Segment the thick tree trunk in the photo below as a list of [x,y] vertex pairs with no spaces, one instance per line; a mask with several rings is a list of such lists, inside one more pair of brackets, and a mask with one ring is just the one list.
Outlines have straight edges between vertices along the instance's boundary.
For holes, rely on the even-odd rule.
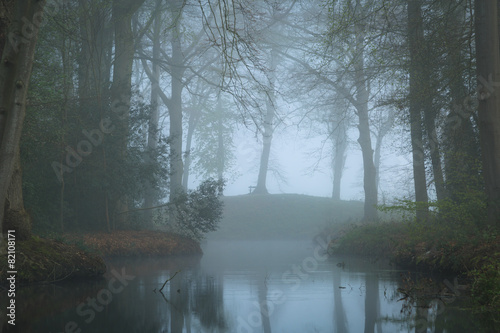
[[[148,163],[152,164],[157,162],[151,158],[156,153],[159,137],[159,130],[158,126],[159,122],[159,92],[160,88],[159,84],[160,74],[160,68],[158,62],[160,55],[160,43],[161,23],[162,23],[160,14],[156,13],[153,27],[152,74],[153,78],[151,81],[151,113],[149,118],[147,144],[148,153],[147,158]],[[145,188],[144,208],[156,206],[158,201],[158,192],[149,181],[146,181]],[[153,223],[153,217],[152,210],[148,209],[144,213],[144,222],[146,227],[152,227]],[[161,2],[162,1],[158,0],[156,4],[156,10],[159,10]]]
[[252,193],[255,194],[268,194],[267,185],[266,187],[267,178],[267,174],[269,162],[273,132],[273,122],[275,111],[275,106],[269,100],[266,104],[267,108],[266,116],[264,122],[263,147],[260,160],[260,164],[258,178],[256,187]]
[[171,97],[169,105],[170,125],[169,139],[170,157],[170,201],[174,200],[177,193],[182,191],[183,161],[182,150],[183,127],[182,126],[182,91],[184,87],[182,80],[184,73],[184,57],[182,52],[180,26],[180,22],[182,9],[182,1],[176,1],[173,5],[172,11],[176,21],[171,42],[172,48],[171,85]]
[[266,113],[263,126],[264,131],[262,136],[263,140],[263,147],[260,160],[260,164],[258,177],[256,187],[252,193],[255,194],[267,194],[268,192],[266,184],[267,180],[267,174],[268,170],[272,139],[274,130],[273,121],[274,121],[276,104],[275,91],[275,72],[277,65],[277,51],[272,47],[270,54],[270,68],[269,72],[270,80],[270,90],[268,94],[268,99],[266,102]]
[[347,127],[342,119],[339,123],[334,125],[336,128],[334,133],[331,134],[334,136],[334,147],[333,170],[333,181],[332,200],[340,200],[341,188],[341,181],[346,158],[345,154],[347,147]]
[[395,118],[394,111],[390,110],[387,119],[384,120],[378,131],[376,139],[374,158],[374,163],[376,170],[376,180],[377,190],[380,186],[380,175],[381,155],[381,151],[383,140],[392,127],[394,122],[394,116]]
[[[80,99],[80,105],[84,106],[91,93],[90,84],[90,76],[92,72],[89,68],[93,65],[90,49],[90,45],[92,45],[91,32],[91,25],[89,21],[88,10],[89,10],[85,0],[79,0],[79,10],[83,13],[79,17],[80,47],[77,58],[78,60],[78,95]],[[98,63],[98,59],[94,59],[94,62]]]
[[[71,37],[70,39],[65,36],[62,42],[60,49],[64,76],[63,81],[63,89],[64,101],[61,110],[61,125],[62,129],[61,142],[61,146],[66,146],[66,131],[67,115],[70,108],[69,101],[74,97],[73,94],[73,62],[74,60],[71,56],[73,50]],[[59,207],[60,229],[63,233],[65,228],[64,222],[65,200],[65,182],[64,173],[62,172],[60,176],[60,181],[61,185],[60,190]],[[63,166],[65,155],[61,151],[59,164]],[[65,8],[66,12],[69,9]]]
[[427,137],[433,174],[433,178],[436,192],[437,200],[444,200],[447,196],[445,188],[439,144],[435,121],[437,113],[433,105],[433,97],[435,94],[431,86],[431,73],[433,66],[428,54],[428,47],[424,38],[421,8],[422,4],[419,0],[410,0],[408,3],[408,26],[410,37],[410,54],[412,65],[411,75],[413,76],[413,83],[417,85],[415,91],[410,98],[418,101],[418,107],[423,115],[424,125]]
[[199,109],[193,109],[189,115],[188,127],[186,137],[186,145],[184,162],[184,166],[182,182],[182,187],[184,191],[188,191],[188,185],[190,173],[191,163],[192,159],[191,158],[191,149],[193,136],[197,126],[199,119],[201,113]]
[[475,111],[470,102],[470,97],[466,92],[464,78],[464,65],[465,61],[460,50],[463,45],[462,39],[464,31],[464,7],[458,7],[450,17],[450,25],[446,33],[446,39],[451,42],[447,44],[447,69],[446,74],[450,81],[449,86],[451,100],[450,111],[446,119],[444,129],[444,142],[443,142],[445,181],[447,193],[452,200],[459,203],[466,198],[462,195],[471,189],[482,189],[482,181],[479,181],[479,171],[477,167],[480,156],[479,139],[475,132],[471,117]]
[[[438,200],[444,200],[447,196],[444,179],[441,160],[440,150],[439,146],[439,142],[436,129],[435,120],[436,114],[432,109],[432,103],[426,103],[426,107],[424,111],[425,126],[428,138],[429,144],[430,154],[435,186],[436,194]],[[428,99],[428,96],[424,97]]]
[[5,213],[4,217],[5,221],[3,233],[9,230],[15,230],[17,239],[28,239],[31,235],[31,218],[24,208],[22,188],[22,173],[20,161],[20,155],[18,152],[15,161],[14,168],[9,188],[7,192],[7,196],[5,206]]
[[359,135],[358,142],[361,146],[363,162],[364,174],[363,182],[365,195],[364,212],[363,220],[368,221],[377,220],[377,210],[376,206],[378,202],[378,195],[376,181],[376,171],[373,159],[373,151],[371,142],[367,104],[363,103],[363,105],[359,105],[358,111],[359,123],[358,127],[359,131]]
[[479,111],[479,119],[480,141],[486,192],[488,199],[488,224],[500,227],[500,95],[499,91],[500,81],[500,64],[497,1],[475,1],[476,57],[477,61]]
[[[110,90],[112,111],[118,116],[119,120],[116,125],[117,130],[116,132],[121,142],[119,149],[119,159],[125,160],[127,154],[128,132],[131,95],[131,83],[134,49],[134,37],[132,31],[132,16],[145,0],[113,0],[112,11],[115,35],[115,55],[113,73],[113,83]],[[114,223],[124,224],[127,220],[127,215],[128,205],[126,196],[123,195],[115,200],[114,207],[117,214]],[[108,232],[110,227],[108,223]]]
[[171,102],[172,106],[169,110],[170,116],[170,136],[169,140],[170,154],[170,201],[176,196],[176,193],[182,190],[182,177],[183,171],[182,148],[182,137],[183,133],[182,124],[182,102],[181,95],[183,87],[182,82],[178,79],[173,77],[172,88],[172,97]]
[[[94,102],[100,103],[104,99],[110,96],[107,94],[109,86],[111,69],[112,65],[111,60],[112,50],[113,28],[108,15],[103,15],[101,5],[83,0],[78,0],[79,17],[80,49],[78,52],[78,91],[82,107]],[[101,108],[101,104],[97,107]]]
[[425,206],[428,201],[425,167],[425,160],[422,137],[422,105],[421,100],[424,93],[423,85],[423,79],[421,75],[424,70],[422,67],[423,49],[423,32],[421,10],[421,0],[408,0],[408,36],[410,55],[410,67],[409,71],[410,77],[410,90],[409,94],[410,104],[409,110],[410,114],[410,127],[412,151],[413,163],[413,171],[415,191],[415,201],[423,206],[418,208],[416,214],[417,220],[422,220],[426,218],[428,210]]
[[[12,17],[3,16],[1,24],[9,27],[0,41],[3,47],[0,66],[0,204],[0,226],[2,231],[14,227],[22,225],[26,226],[25,238],[29,236],[29,217],[23,208],[21,181],[21,172],[19,160],[19,153],[21,133],[26,110],[26,100],[33,62],[39,27],[43,14],[44,2],[32,0],[18,0],[13,4]],[[4,15],[9,15],[7,10]]]
[[373,152],[371,140],[368,110],[369,92],[367,88],[367,79],[364,70],[364,34],[361,27],[357,24],[356,29],[356,53],[354,61],[356,92],[356,97],[357,103],[356,108],[359,122],[358,126],[359,134],[358,142],[360,145],[362,152],[364,175],[363,180],[365,196],[364,211],[364,215],[363,220],[368,221],[377,220],[377,210],[376,206],[378,202],[378,194],[376,180],[376,170],[373,159]]

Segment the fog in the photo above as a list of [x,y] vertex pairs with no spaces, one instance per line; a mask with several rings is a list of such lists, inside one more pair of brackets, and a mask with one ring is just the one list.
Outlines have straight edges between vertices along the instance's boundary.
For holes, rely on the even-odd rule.
[[[271,159],[274,167],[278,168],[283,177],[275,176],[271,171],[268,184],[269,193],[292,193],[325,197],[331,197],[332,193],[333,176],[331,169],[331,155],[328,151],[328,147],[324,147],[322,152],[318,147],[324,146],[325,137],[307,137],[307,131],[298,131],[293,128],[282,131],[273,138],[273,147],[271,153]],[[258,163],[261,152],[261,145],[250,131],[243,130],[236,136],[235,143],[236,160],[233,171],[235,176],[228,181],[225,192],[226,195],[241,195],[249,193],[249,186],[255,186],[258,173]],[[391,152],[393,148],[384,149],[381,170],[390,170],[390,174],[383,173],[384,192],[388,196],[387,200],[411,195],[411,191],[406,190],[402,185],[411,181],[410,156]],[[363,167],[361,153],[355,142],[357,133],[353,132],[351,138],[352,143],[346,159],[342,180],[341,195],[342,200],[363,200]],[[199,183],[195,180],[189,185],[193,188]]]
[[500,258],[500,46],[498,5],[494,1],[242,0],[20,0],[0,1],[0,225],[3,234],[0,240],[0,332],[170,332],[174,333],[329,332],[499,332]]

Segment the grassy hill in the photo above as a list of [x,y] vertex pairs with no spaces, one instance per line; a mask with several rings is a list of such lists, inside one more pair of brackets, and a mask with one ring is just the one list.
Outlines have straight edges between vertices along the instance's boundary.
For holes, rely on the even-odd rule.
[[363,203],[358,201],[334,201],[330,198],[291,194],[270,194],[268,195],[248,195],[232,196],[222,198],[225,204],[224,217],[219,226],[218,230],[207,235],[207,239],[244,239],[311,238],[332,223],[341,223],[349,220],[354,221],[361,219],[363,212]]

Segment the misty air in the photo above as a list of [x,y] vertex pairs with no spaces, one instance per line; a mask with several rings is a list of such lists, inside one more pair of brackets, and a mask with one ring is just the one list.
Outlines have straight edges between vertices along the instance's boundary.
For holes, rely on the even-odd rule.
[[500,6],[492,0],[401,0],[4,0],[0,2],[0,278],[0,332],[31,333],[299,333],[500,332]]

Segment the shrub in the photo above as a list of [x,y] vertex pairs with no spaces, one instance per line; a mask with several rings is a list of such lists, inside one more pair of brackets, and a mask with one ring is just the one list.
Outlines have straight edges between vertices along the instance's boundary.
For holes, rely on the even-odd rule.
[[497,262],[490,262],[484,265],[479,269],[474,270],[470,272],[473,282],[471,292],[474,302],[484,310],[487,309],[500,309],[500,264]]
[[210,179],[203,182],[196,190],[192,191],[178,193],[173,201],[168,204],[166,209],[162,210],[159,216],[160,220],[166,222],[172,231],[195,240],[201,240],[207,232],[216,230],[223,215],[223,203],[220,199],[224,185],[224,181]]

